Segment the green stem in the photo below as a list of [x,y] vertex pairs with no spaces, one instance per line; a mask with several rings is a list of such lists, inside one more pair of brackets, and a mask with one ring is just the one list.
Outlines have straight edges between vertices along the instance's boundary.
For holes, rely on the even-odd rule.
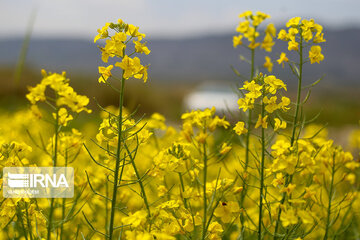
[[[245,159],[245,163],[244,170],[246,171],[248,166],[249,158],[249,149],[250,139],[250,135],[251,119],[252,111],[253,110],[249,109],[248,119],[247,121],[247,125],[248,131],[246,137],[246,146]],[[254,77],[255,61],[255,50],[253,49],[251,49],[251,68],[250,80],[251,82]]]
[[[260,167],[260,195],[259,210],[258,229],[258,240],[262,239],[262,220],[263,210],[262,212],[263,206],[263,199],[264,179],[264,173],[265,153],[265,131],[264,127],[262,127],[261,132],[261,139],[262,149]],[[264,103],[262,100],[261,115],[262,119],[264,118],[265,112],[265,108]],[[263,97],[265,93],[263,89]]]
[[[105,231],[107,236],[109,233],[108,225],[108,221],[109,215],[108,217],[109,212],[108,201],[106,201],[105,210]],[[110,196],[109,195],[109,187],[108,182],[107,180],[105,184],[106,190],[106,197]]]
[[28,240],[27,233],[23,220],[21,212],[21,209],[18,209],[17,214],[18,220],[20,221],[22,228],[25,239],[26,240]]
[[[302,84],[302,80],[303,56],[303,42],[302,35],[300,38],[300,49],[299,53],[300,57],[299,72],[298,84],[297,95],[296,110],[293,123],[293,127],[291,141],[291,146],[293,146],[295,141],[297,124],[298,116],[300,107],[301,95]],[[300,35],[301,35],[301,31],[300,30]]]
[[[249,149],[250,143],[251,125],[252,113],[252,109],[249,109],[248,117],[247,122],[247,127],[248,131],[246,135],[245,150],[245,157],[244,172],[246,173],[248,167],[249,159]],[[251,48],[251,64],[250,81],[252,80],[254,76],[255,62],[255,50]],[[241,212],[240,217],[241,227],[241,231],[240,233],[243,240],[245,237],[245,228],[244,223],[245,221],[243,212]],[[243,190],[241,194],[240,207],[241,209],[245,206],[243,205],[246,194],[246,192],[245,181],[243,185]]]
[[[134,157],[131,154],[131,153],[126,144],[124,144],[125,147],[129,156],[133,167],[137,178],[137,180],[141,189],[143,200],[144,198],[144,202],[147,209],[148,215],[149,220],[151,217],[150,205],[149,204],[145,190],[145,188],[142,181],[141,177],[138,170],[136,166]],[[148,230],[151,230],[151,226],[150,224],[150,229]]]
[[[299,56],[300,60],[299,65],[299,70],[298,83],[297,94],[296,109],[293,122],[293,126],[291,140],[291,147],[293,147],[295,142],[296,135],[296,131],[298,119],[299,109],[300,111],[301,96],[302,82],[303,62],[303,40],[301,28],[299,32],[300,36],[300,40],[299,47],[300,45]],[[279,210],[274,233],[274,240],[278,239],[277,236],[280,224],[280,220],[282,211],[280,207]],[[286,187],[292,182],[293,176],[291,175],[287,175],[286,178],[285,183],[285,187]],[[280,202],[281,205],[284,204],[286,197],[286,193],[282,193],[282,198]]]
[[[60,240],[62,240],[64,235],[64,222],[63,222],[65,218],[65,212],[66,198],[63,198],[62,201],[62,221],[60,231]],[[68,161],[68,152],[66,148],[65,157],[65,167],[67,167]]]
[[[56,111],[55,128],[55,136],[53,158],[53,167],[56,167],[57,165],[57,158],[58,144],[59,126],[59,110],[57,107]],[[51,198],[50,209],[48,222],[47,231],[47,240],[49,240],[51,239],[52,221],[54,209],[54,202],[55,198]]]
[[184,205],[187,210],[188,208],[187,201],[183,196],[183,192],[185,192],[184,182],[182,176],[183,175],[179,172],[178,171],[179,180],[180,178],[181,189],[180,194],[184,202]]
[[204,207],[203,216],[203,223],[202,240],[203,240],[206,238],[206,234],[207,230],[206,231],[207,207],[207,201],[206,192],[207,174],[207,160],[206,147],[206,143],[204,143],[203,146],[203,160],[204,164],[203,173],[203,209]]
[[112,240],[113,237],[114,225],[116,206],[116,198],[117,194],[118,182],[120,163],[121,159],[120,158],[121,149],[122,133],[122,127],[123,117],[122,119],[123,107],[124,98],[125,80],[123,76],[122,75],[121,84],[121,90],[119,98],[119,106],[118,127],[118,139],[117,148],[116,159],[114,175],[113,190],[111,205],[110,221],[109,228],[109,234],[108,236],[109,240]]
[[[246,146],[245,159],[245,163],[244,170],[246,171],[248,166],[249,158],[249,151],[250,135],[251,119],[252,111],[250,108],[249,111],[247,122],[247,126],[248,130],[246,137]],[[255,65],[255,50],[253,49],[251,49],[251,68],[250,77],[250,81],[252,81],[254,77]]]
[[328,238],[328,234],[330,226],[331,209],[332,205],[333,189],[334,185],[335,167],[335,153],[333,156],[332,170],[331,181],[329,193],[329,199],[327,211],[327,218],[326,223],[325,234],[323,240],[327,240]]
[[26,202],[25,201],[26,215],[27,223],[29,235],[30,236],[30,240],[33,240],[32,231],[31,221],[30,220],[28,210],[28,206]]

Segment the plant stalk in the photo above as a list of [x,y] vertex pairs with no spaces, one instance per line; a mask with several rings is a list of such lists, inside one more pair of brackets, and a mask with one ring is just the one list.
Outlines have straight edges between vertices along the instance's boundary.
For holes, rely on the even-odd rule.
[[327,240],[328,239],[328,235],[330,226],[330,222],[331,212],[332,202],[334,182],[335,172],[335,152],[333,156],[333,157],[331,181],[330,185],[329,194],[329,199],[327,211],[327,216],[325,232],[323,240]]
[[[300,40],[299,47],[300,45],[299,54],[299,68],[298,85],[297,94],[296,109],[294,117],[292,133],[291,140],[291,147],[293,147],[295,142],[296,135],[296,131],[298,119],[298,116],[300,108],[301,98],[302,82],[303,62],[303,40],[301,28],[299,32],[300,36]],[[274,236],[274,240],[278,239],[277,236],[280,224],[280,220],[282,211],[280,207],[275,227]],[[286,175],[285,187],[289,185],[292,181],[292,176]],[[281,205],[284,204],[286,197],[286,193],[283,193],[282,198],[280,202]]]
[[[259,207],[258,232],[258,240],[261,240],[262,238],[262,222],[263,210],[262,212],[263,206],[263,198],[264,180],[264,176],[265,156],[265,130],[263,126],[262,125],[261,132],[261,138],[262,150],[261,154],[260,173],[260,198]],[[265,108],[263,100],[262,102],[261,111],[261,116],[263,120],[265,113]],[[263,89],[263,98],[265,93],[265,92]]]
[[[246,135],[245,150],[245,157],[244,172],[246,173],[248,167],[249,159],[249,149],[250,143],[251,125],[252,113],[252,109],[249,109],[247,123],[247,127],[248,131]],[[251,48],[251,64],[250,81],[252,80],[254,76],[255,62],[255,50]],[[241,234],[242,239],[245,239],[245,228],[244,223],[245,221],[243,212],[241,212],[240,216],[241,230],[240,234]],[[241,193],[240,208],[242,209],[244,206],[244,201],[246,194],[247,190],[244,182],[243,186],[243,190]]]
[[[53,167],[56,167],[57,165],[57,158],[58,144],[59,126],[59,110],[57,107],[56,111],[55,128],[54,152],[53,153]],[[51,198],[50,209],[48,222],[47,231],[47,240],[50,240],[51,238],[52,222],[54,207],[54,202],[55,198]]]
[[118,127],[118,140],[117,147],[116,160],[114,174],[113,190],[111,206],[110,220],[109,229],[109,234],[108,236],[109,240],[112,240],[113,237],[114,225],[116,206],[116,202],[118,183],[120,164],[121,159],[120,158],[121,149],[122,133],[122,124],[123,120],[122,116],[123,110],[124,94],[125,84],[125,80],[123,76],[122,75],[121,84],[121,90],[119,98],[119,106]]
[[204,164],[203,173],[203,205],[204,210],[203,215],[203,227],[202,236],[202,240],[205,240],[206,236],[207,228],[206,230],[207,210],[207,201],[206,192],[207,174],[207,160],[206,147],[206,143],[204,143],[203,146],[203,160]]

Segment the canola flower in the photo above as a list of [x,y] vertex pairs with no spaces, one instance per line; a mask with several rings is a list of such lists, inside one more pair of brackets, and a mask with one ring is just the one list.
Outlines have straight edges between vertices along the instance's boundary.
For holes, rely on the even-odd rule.
[[[119,99],[118,106],[99,107],[101,121],[96,127],[94,123],[85,124],[81,129],[74,129],[72,124],[80,112],[90,113],[88,97],[77,94],[64,74],[42,72],[43,77],[40,83],[30,88],[26,97],[30,103],[29,109],[9,115],[0,115],[1,121],[9,123],[7,128],[0,127],[0,166],[72,166],[75,170],[75,198],[54,200],[26,198],[18,199],[0,199],[0,239],[203,239],[349,239],[357,237],[360,201],[357,180],[359,168],[360,132],[357,128],[350,134],[350,147],[335,146],[324,127],[308,123],[301,112],[307,99],[302,99],[303,64],[321,63],[324,58],[319,44],[325,41],[321,26],[313,21],[296,17],[288,21],[286,28],[277,34],[274,25],[269,23],[262,33],[257,27],[270,17],[266,13],[246,11],[240,15],[241,21],[233,40],[233,47],[247,49],[251,57],[248,77],[238,74],[242,79],[239,90],[239,109],[236,120],[229,121],[218,114],[215,108],[192,110],[181,115],[181,125],[177,127],[167,125],[165,116],[155,113],[147,117],[137,118],[135,114],[125,107],[126,82],[133,78],[148,81],[148,65],[143,65],[141,57],[150,53],[145,41],[145,34],[139,32],[139,28],[120,20],[115,23],[105,23],[94,39],[94,43],[102,44],[99,48],[104,66],[100,66],[98,82],[114,89]],[[267,52],[271,51],[276,37],[288,43],[287,49],[279,55],[278,63],[290,68],[298,82],[298,94],[295,101],[286,96],[288,89],[287,82],[294,79],[279,79],[275,73],[267,74],[259,70],[263,67],[265,71],[272,72],[273,63],[270,57],[266,56],[264,66],[256,66],[255,53],[262,49]],[[90,134],[95,138],[91,141],[86,140]],[[296,60],[288,51],[295,51]]]

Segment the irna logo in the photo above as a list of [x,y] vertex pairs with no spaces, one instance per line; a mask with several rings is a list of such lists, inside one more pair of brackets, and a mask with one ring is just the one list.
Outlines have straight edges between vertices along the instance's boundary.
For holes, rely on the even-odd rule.
[[73,197],[74,190],[74,186],[73,182],[74,178],[74,170],[70,167],[7,167],[3,169],[3,196],[7,198],[18,198],[22,197],[31,198],[69,198]]
[[62,187],[69,187],[64,174],[60,174],[58,178],[56,174],[51,175],[47,174],[16,174],[8,173],[8,183],[9,187],[16,188],[27,188],[48,187],[50,186],[55,188]]

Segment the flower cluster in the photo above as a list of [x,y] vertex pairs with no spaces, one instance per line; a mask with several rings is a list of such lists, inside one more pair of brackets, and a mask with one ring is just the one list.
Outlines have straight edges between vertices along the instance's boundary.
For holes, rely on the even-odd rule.
[[[145,38],[145,34],[138,32],[139,28],[131,24],[126,24],[120,19],[115,23],[106,23],[104,27],[98,30],[98,35],[94,39],[94,43],[101,39],[106,39],[105,46],[100,48],[102,55],[102,61],[107,64],[110,58],[119,58],[122,60],[117,62],[113,65],[108,65],[107,67],[101,66],[99,68],[99,72],[100,76],[98,80],[99,82],[107,83],[108,78],[112,76],[111,70],[112,70],[114,66],[123,70],[123,78],[127,79],[133,77],[137,79],[142,79],[145,83],[148,78],[147,69],[148,71],[148,65],[142,65],[138,57],[130,57],[135,54],[144,54],[148,55],[150,51],[146,45],[146,42],[141,42]],[[128,50],[131,39],[134,45],[134,50],[127,54],[126,50]],[[110,29],[114,31],[113,35],[108,34]]]
[[[327,41],[323,38],[324,33],[322,33],[323,28],[320,24],[315,23],[313,19],[309,20],[303,19],[302,21],[300,17],[294,17],[287,22],[286,26],[288,29],[287,31],[283,29],[278,33],[278,39],[288,42],[288,51],[300,51],[299,46],[303,48],[304,41],[310,45],[309,41],[312,40],[312,43],[315,44],[321,43]],[[315,62],[319,63],[325,59],[321,52],[321,47],[317,45],[312,45],[309,53],[309,57],[311,64],[315,63]],[[280,60],[279,64],[282,62]]]
[[[47,103],[54,104],[56,108],[60,108],[59,112],[62,125],[66,125],[67,121],[71,120],[72,116],[67,114],[67,110],[63,107],[68,107],[72,112],[79,113],[83,111],[90,113],[92,111],[85,107],[89,104],[89,98],[85,96],[77,94],[74,90],[69,84],[69,79],[67,79],[64,71],[62,74],[54,73],[47,73],[44,69],[42,71],[43,78],[41,82],[34,87],[29,87],[29,93],[25,96],[32,104],[36,104],[38,102],[43,102]],[[52,95],[47,96],[46,93],[47,88],[53,89]]]
[[[269,15],[261,12],[254,14],[250,11],[247,11],[239,15],[239,18],[244,18],[244,21],[241,21],[236,29],[237,32],[241,34],[233,37],[233,45],[235,48],[239,45],[242,45],[243,43],[242,39],[245,38],[247,39],[249,43],[248,47],[251,49],[254,49],[260,46],[260,43],[255,40],[260,36],[260,32],[257,31],[257,27],[265,20],[270,17]],[[269,24],[266,28],[264,38],[262,44],[261,42],[261,48],[262,48],[269,52],[271,51],[274,44],[273,39],[276,34],[276,29],[273,24]]]
[[[278,102],[278,98],[276,95],[277,91],[281,89],[287,90],[286,86],[283,81],[277,78],[273,75],[265,76],[260,75],[257,79],[252,80],[251,82],[246,81],[241,89],[242,90],[246,90],[245,96],[238,100],[239,109],[241,109],[245,112],[249,109],[254,109],[255,104],[256,100],[261,98],[265,106],[265,111],[270,114],[277,110],[281,110],[285,112],[289,110],[290,99],[282,95],[280,102]],[[263,128],[267,128],[268,115],[262,117],[260,114],[255,128],[262,126]],[[234,129],[238,135],[243,134],[247,132],[244,128],[244,123],[239,121]],[[275,129],[286,128],[286,122],[282,121],[275,117]]]

